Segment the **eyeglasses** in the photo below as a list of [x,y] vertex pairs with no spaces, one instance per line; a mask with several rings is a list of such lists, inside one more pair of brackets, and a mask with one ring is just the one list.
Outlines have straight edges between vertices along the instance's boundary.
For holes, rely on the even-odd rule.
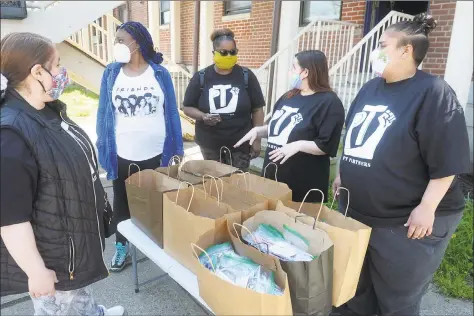
[[224,50],[217,50],[213,52],[217,52],[222,56],[226,56],[230,54],[232,56],[234,56],[238,54],[238,49],[234,49],[228,50],[222,49]]

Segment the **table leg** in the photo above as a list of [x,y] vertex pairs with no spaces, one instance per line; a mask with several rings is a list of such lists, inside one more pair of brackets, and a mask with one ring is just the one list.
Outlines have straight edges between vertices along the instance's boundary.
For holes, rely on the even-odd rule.
[[133,278],[135,289],[135,293],[139,293],[138,273],[137,264],[137,254],[136,247],[132,244],[130,244],[131,248],[132,262]]

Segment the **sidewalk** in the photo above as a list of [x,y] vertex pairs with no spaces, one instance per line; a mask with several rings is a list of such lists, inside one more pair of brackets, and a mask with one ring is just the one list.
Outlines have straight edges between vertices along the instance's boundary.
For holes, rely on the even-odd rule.
[[[129,315],[206,315],[206,311],[183,289],[168,276],[162,278],[158,281],[142,286],[139,293],[135,294],[132,282],[132,276],[131,265],[119,274],[111,274],[108,278],[93,285],[93,289],[98,303],[110,307],[116,305],[123,305],[128,311]],[[471,302],[447,298],[437,293],[435,288],[431,286],[422,303],[422,316],[461,315],[473,315],[473,307]],[[1,298],[1,315],[33,315],[32,304],[28,296],[23,294]],[[164,273],[156,265],[139,253],[139,266],[138,264],[140,283]],[[186,159],[202,159],[199,149],[194,143],[185,143]],[[107,264],[114,254],[114,237],[107,239],[104,257]],[[106,180],[105,174],[101,173],[101,179],[111,202],[113,201],[112,183]],[[79,123],[95,142],[95,126],[91,124],[83,124]]]

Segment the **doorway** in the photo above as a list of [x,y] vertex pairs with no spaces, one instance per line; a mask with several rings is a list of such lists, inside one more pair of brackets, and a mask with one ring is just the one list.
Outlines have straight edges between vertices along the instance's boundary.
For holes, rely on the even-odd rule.
[[407,14],[414,15],[428,11],[429,7],[429,1],[367,1],[366,6],[366,10],[364,26],[364,36],[373,28],[391,11],[396,11]]

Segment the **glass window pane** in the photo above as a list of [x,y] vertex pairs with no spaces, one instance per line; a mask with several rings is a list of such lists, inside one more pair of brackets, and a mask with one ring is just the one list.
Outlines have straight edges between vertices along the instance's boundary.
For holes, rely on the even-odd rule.
[[170,9],[170,1],[166,1],[162,0],[161,2],[160,0],[160,11],[162,12],[171,10]]
[[240,13],[250,12],[251,6],[252,1],[226,1],[225,4],[225,8],[226,14],[233,13],[233,14]]
[[161,15],[161,25],[165,25],[170,23],[170,11],[165,11],[167,12],[162,12]]
[[314,18],[317,17],[325,19],[340,20],[341,1],[304,1],[303,14],[303,22],[308,23]]

